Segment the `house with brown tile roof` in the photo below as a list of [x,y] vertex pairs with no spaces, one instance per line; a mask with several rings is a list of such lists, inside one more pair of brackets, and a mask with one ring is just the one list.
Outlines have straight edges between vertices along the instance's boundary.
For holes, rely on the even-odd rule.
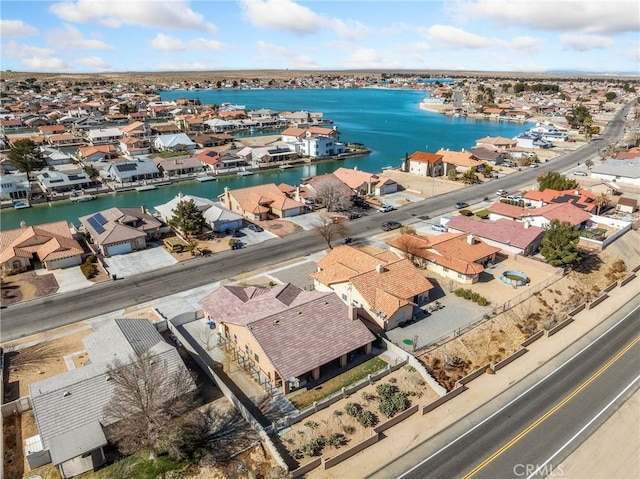
[[224,133],[219,133],[215,134],[205,133],[193,137],[193,141],[201,148],[207,148],[221,146],[230,143],[234,141],[234,136]]
[[270,289],[263,287],[222,286],[201,300],[200,304],[208,320],[215,323],[224,342],[243,362],[260,372],[260,380],[281,387],[286,395],[291,388],[320,379],[323,369],[336,362],[342,367],[346,366],[351,353],[369,354],[375,337],[357,316],[356,310],[347,306],[334,292],[305,291],[291,284],[283,284]]
[[250,187],[232,190],[226,187],[224,193],[218,196],[224,206],[233,212],[239,214],[252,221],[258,221],[277,218],[285,218],[299,215],[304,213],[305,209],[304,204],[291,198],[284,193],[273,183],[269,183]]
[[505,252],[513,255],[518,254],[526,256],[534,254],[539,248],[545,232],[544,228],[536,226],[531,226],[529,222],[514,221],[510,219],[499,219],[495,221],[485,221],[460,215],[452,217],[446,224],[450,232],[470,234],[491,246],[494,246]]
[[81,161],[102,161],[112,159],[117,156],[117,150],[115,146],[111,144],[107,144],[105,145],[87,146],[78,148],[76,155]]
[[402,258],[388,251],[373,255],[348,245],[343,245],[329,251],[327,255],[318,262],[318,270],[310,275],[314,281],[315,289],[321,291],[335,291],[347,305],[357,307],[365,319],[382,330],[390,330],[402,323],[412,319],[414,315],[414,309],[427,302],[429,298],[429,291],[434,287],[425,276],[408,259]]
[[435,154],[441,155],[446,166],[445,170],[448,171],[450,167],[455,167],[458,172],[465,172],[474,167],[476,168],[484,164],[476,158],[471,152],[463,150],[461,151],[452,151],[445,149],[441,149]]
[[591,219],[591,214],[571,204],[567,203],[548,204],[540,208],[525,208],[504,203],[496,202],[489,207],[490,215],[489,220],[494,221],[501,219],[508,219],[528,222],[533,226],[545,227],[554,219],[564,222],[568,222],[573,226],[582,227],[585,223]]
[[334,171],[333,175],[349,187],[355,193],[359,195],[372,195],[381,196],[387,194],[394,193],[398,191],[399,186],[397,182],[386,176],[374,174],[354,168],[352,169],[341,167]]
[[163,175],[168,177],[192,174],[196,174],[203,171],[204,168],[200,160],[195,157],[189,156],[182,156],[178,157],[169,157],[171,158],[154,157],[153,161]]
[[484,147],[494,151],[503,151],[512,149],[517,147],[517,140],[501,137],[485,137],[480,139],[476,140],[476,146],[480,147]]
[[66,127],[64,125],[56,124],[54,125],[44,125],[40,127],[39,128],[39,132],[44,135],[46,136],[50,135],[63,133],[66,131]]
[[81,136],[70,132],[64,132],[66,133],[54,134],[47,137],[47,141],[50,145],[55,146],[70,146],[81,145],[85,143],[85,139]]
[[45,268],[49,270],[80,265],[82,261],[83,248],[74,238],[66,221],[61,221],[29,227],[25,225],[20,228],[0,232],[0,263],[4,273],[14,273],[24,271],[31,267],[35,267],[40,263]]
[[149,141],[143,138],[139,137],[130,136],[126,136],[120,140],[119,146],[122,153],[126,155],[133,156],[137,156],[149,154],[151,151],[151,145]]
[[568,203],[573,205],[590,213],[594,212],[597,207],[595,201],[597,196],[588,190],[580,189],[573,189],[560,191],[547,188],[543,191],[534,190],[530,190],[523,194],[523,198],[531,203],[531,205],[538,208],[553,203]]
[[403,162],[403,171],[415,174],[421,176],[433,177],[446,175],[446,167],[444,163],[442,155],[426,152],[416,151]]
[[416,264],[443,277],[461,284],[472,284],[478,281],[480,275],[488,263],[493,262],[500,248],[491,246],[472,235],[468,235],[461,233],[447,233],[429,238],[423,236],[411,234],[404,234],[387,241],[392,251],[401,256],[409,258]]
[[132,252],[146,248],[146,241],[159,238],[162,224],[159,220],[138,208],[129,208],[113,207],[113,208],[79,218],[80,222],[96,246],[105,257]]
[[151,136],[151,130],[150,126],[146,123],[142,121],[135,121],[127,125],[119,128],[125,137],[129,137],[143,139]]

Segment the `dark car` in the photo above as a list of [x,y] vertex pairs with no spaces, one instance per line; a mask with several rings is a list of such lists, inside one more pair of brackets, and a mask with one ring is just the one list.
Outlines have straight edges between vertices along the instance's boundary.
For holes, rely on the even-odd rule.
[[245,235],[241,230],[237,229],[229,230],[232,237],[236,238],[245,236]]
[[353,220],[361,217],[361,214],[356,212],[351,212],[349,213],[348,214],[348,219]]
[[246,227],[250,230],[254,232],[263,232],[264,230],[261,226],[253,224],[250,224]]
[[468,203],[464,202],[458,202],[455,204],[455,208],[457,209],[461,209],[466,208],[469,206]]
[[393,230],[401,227],[402,226],[400,222],[394,221],[387,221],[381,225],[382,230],[387,231]]

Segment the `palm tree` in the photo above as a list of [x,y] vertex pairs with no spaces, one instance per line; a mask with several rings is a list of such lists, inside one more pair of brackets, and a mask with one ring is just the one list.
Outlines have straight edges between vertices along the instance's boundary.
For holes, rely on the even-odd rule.
[[595,200],[595,204],[597,208],[597,214],[600,215],[601,211],[607,207],[609,203],[609,199],[605,193],[601,193],[601,194],[597,196]]

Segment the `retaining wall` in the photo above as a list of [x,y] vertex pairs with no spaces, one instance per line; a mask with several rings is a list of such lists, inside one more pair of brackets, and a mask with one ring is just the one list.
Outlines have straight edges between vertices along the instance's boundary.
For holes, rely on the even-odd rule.
[[466,385],[474,379],[478,378],[480,376],[485,373],[487,368],[491,367],[491,363],[489,363],[483,366],[482,366],[473,372],[464,377],[457,381],[458,384]]
[[328,469],[351,457],[357,453],[378,442],[379,440],[379,434],[374,432],[372,436],[365,440],[337,455],[333,457],[328,459],[322,458],[323,469]]
[[570,324],[574,321],[574,319],[570,317],[547,331],[547,337],[549,337],[555,334]]
[[605,292],[609,292],[616,288],[618,286],[618,282],[617,281],[612,283],[603,290]]
[[493,368],[494,371],[498,371],[512,362],[516,359],[522,356],[528,352],[527,348],[522,348],[517,351],[511,355],[499,362],[494,365]]
[[12,415],[20,414],[24,412],[32,409],[31,397],[27,396],[1,405],[1,411],[2,417],[8,417]]
[[402,421],[408,417],[416,413],[419,409],[419,405],[417,404],[413,406],[398,414],[387,421],[384,422],[373,428],[374,432],[380,433],[386,430]]
[[545,332],[544,330],[541,330],[531,336],[521,343],[521,347],[525,347],[528,346],[537,340],[544,336]]
[[572,317],[576,315],[587,307],[586,303],[583,303],[568,313],[568,317]]
[[630,274],[630,275],[620,281],[620,285],[621,287],[627,284],[635,278],[637,276],[634,274]]
[[604,293],[605,294],[602,294],[597,298],[590,303],[589,304],[589,309],[592,309],[602,302],[608,298],[608,294]]
[[393,352],[400,357],[406,356],[408,363],[418,371],[432,389],[440,396],[444,396],[447,392],[445,388],[439,384],[436,380],[427,370],[424,366],[417,358],[391,342],[383,338],[386,343],[387,349]]
[[322,462],[322,457],[316,457],[313,461],[298,468],[291,472],[292,479],[297,479],[303,476],[307,473],[319,466]]
[[423,415],[435,409],[446,402],[462,393],[467,389],[465,385],[460,385],[445,395],[437,399],[431,403],[424,406],[422,410]]

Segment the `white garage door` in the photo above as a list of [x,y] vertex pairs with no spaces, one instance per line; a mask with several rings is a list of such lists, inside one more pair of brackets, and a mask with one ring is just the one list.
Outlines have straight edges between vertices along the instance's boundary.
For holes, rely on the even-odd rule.
[[117,243],[108,246],[108,252],[109,256],[113,256],[114,255],[130,253],[132,250],[131,244],[129,242],[125,242],[123,243]]

